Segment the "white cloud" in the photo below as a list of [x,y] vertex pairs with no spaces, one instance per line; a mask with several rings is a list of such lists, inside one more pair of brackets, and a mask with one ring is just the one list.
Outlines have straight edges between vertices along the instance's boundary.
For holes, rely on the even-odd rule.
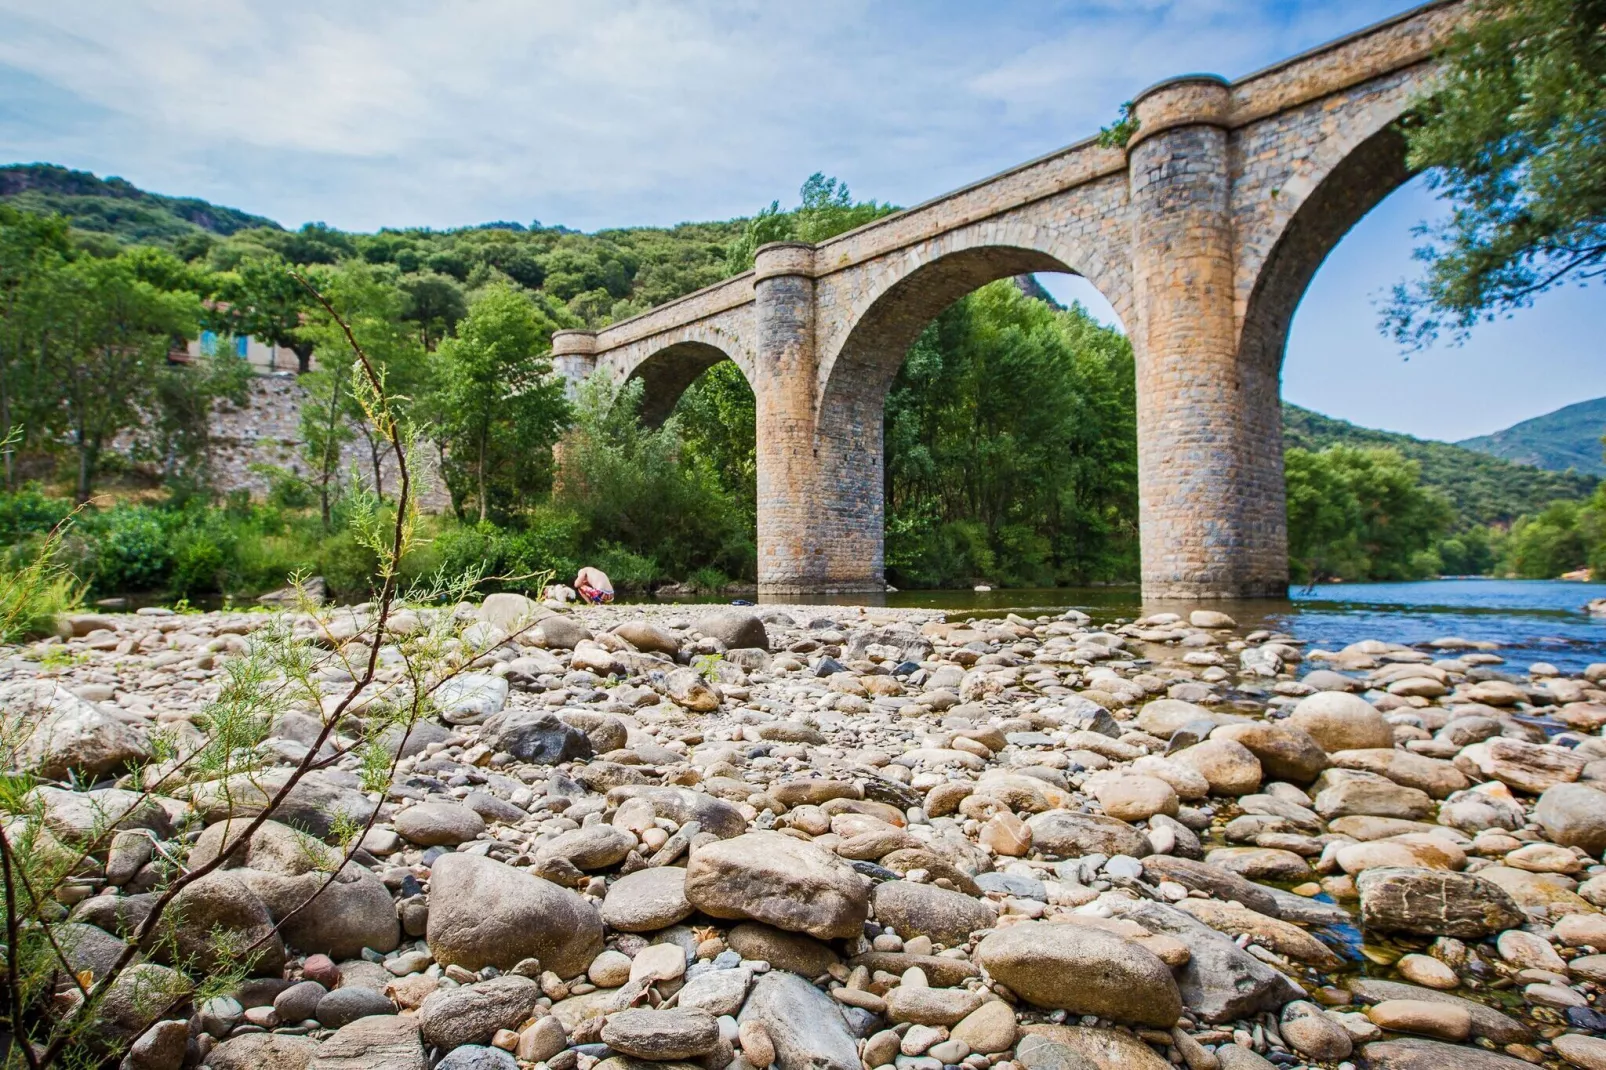
[[981,8],[937,0],[821,0],[804,5],[751,0],[483,0],[330,4],[299,0],[63,0],[45,8],[32,0],[0,0],[0,64],[70,93],[95,120],[61,116],[75,131],[49,140],[0,124],[0,154],[29,159],[66,152],[68,163],[121,173],[146,187],[205,196],[295,222],[319,217],[344,226],[459,224],[493,217],[530,218],[587,226],[728,216],[788,195],[815,168],[843,175],[859,194],[911,204],[1090,133],[1144,83],[1203,65],[1236,73],[1347,28],[1370,13],[1205,0],[1100,0],[1048,7],[1024,0]]

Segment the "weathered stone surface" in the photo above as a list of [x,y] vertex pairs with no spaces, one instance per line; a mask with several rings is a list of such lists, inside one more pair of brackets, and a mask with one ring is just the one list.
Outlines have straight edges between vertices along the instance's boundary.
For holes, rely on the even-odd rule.
[[1225,725],[1212,731],[1211,738],[1232,740],[1247,748],[1258,760],[1267,777],[1306,785],[1316,778],[1328,764],[1328,756],[1320,744],[1311,735],[1295,725],[1267,721]]
[[[197,879],[186,887],[173,900],[170,908],[178,956],[184,961],[197,963],[201,969],[212,970],[237,960],[240,947],[257,945],[251,971],[253,976],[277,976],[284,966],[284,947],[265,905],[237,875],[220,870]],[[229,945],[218,944],[214,931],[228,933]]]
[[768,636],[762,621],[752,613],[736,609],[728,609],[706,614],[697,619],[696,626],[704,635],[718,640],[730,649],[745,648],[770,649]]
[[651,805],[656,815],[681,825],[696,821],[702,830],[724,839],[741,835],[746,831],[747,823],[740,810],[730,803],[706,793],[681,788],[628,785],[611,789],[608,793],[609,802],[616,806],[625,799],[641,798]]
[[1187,888],[1202,891],[1226,901],[1238,901],[1250,909],[1271,917],[1277,917],[1279,912],[1277,901],[1267,890],[1224,868],[1193,860],[1161,855],[1150,855],[1142,859],[1145,872],[1152,881],[1168,880],[1182,885]]
[[427,1070],[428,1065],[416,1019],[390,1015],[363,1018],[342,1027],[318,1047],[313,1057],[312,1070]]
[[1125,822],[1108,816],[1060,811],[1049,811],[1034,815],[1027,823],[1031,831],[1033,847],[1049,858],[1073,858],[1094,853],[1110,855],[1122,854],[1138,857],[1151,854],[1151,845],[1144,834]]
[[1038,1005],[1150,1025],[1170,1027],[1181,1012],[1182,1000],[1169,969],[1151,952],[1132,941],[1098,929],[1042,923],[1022,923],[998,930],[985,938],[977,948],[976,959],[989,974],[1023,998]]
[[396,1009],[391,1000],[382,993],[370,988],[353,986],[338,988],[325,994],[319,999],[315,1015],[321,1024],[329,1028],[338,1028],[367,1017],[395,1014]]
[[790,931],[803,932],[822,939],[845,938],[858,935],[868,912],[869,884],[841,860],[813,845],[779,833],[755,832],[707,845],[693,852],[686,871],[686,899],[696,908],[717,918],[758,920]]
[[888,881],[876,886],[872,895],[876,920],[893,928],[905,940],[921,935],[929,936],[936,943],[952,947],[965,945],[971,931],[993,927],[997,919],[997,910],[984,902],[960,893],[906,881]]
[[1081,1058],[1083,1063],[1055,1063],[1056,1070],[1085,1070],[1089,1066],[1101,1070],[1170,1070],[1170,1064],[1140,1039],[1126,1032],[1110,1029],[1053,1025],[1031,1025],[1026,1027],[1020,1045],[1025,1048],[1029,1040],[1035,1042],[1048,1041],[1064,1047]]
[[602,922],[594,907],[572,891],[491,859],[465,854],[450,854],[436,861],[432,874],[427,938],[431,952],[439,962],[476,970],[491,964],[505,970],[530,956],[565,977],[582,971],[602,946]]
[[541,764],[551,764],[591,757],[593,753],[589,737],[581,730],[565,722],[553,712],[518,708],[513,708],[490,719],[484,727],[486,741],[496,749],[510,753],[521,760]]
[[610,1015],[602,1031],[602,1040],[616,1050],[630,1056],[657,1061],[689,1059],[704,1055],[714,1050],[720,1039],[719,1027],[713,1015],[701,1010],[667,1010],[635,1009]]
[[[239,1036],[223,1042],[213,1049],[207,1059],[207,1065],[214,1070],[306,1070],[311,1064],[318,1046],[315,1041],[302,1037],[263,1033]],[[184,1048],[181,1040],[179,1050],[181,1060]]]
[[1549,787],[1542,793],[1534,810],[1534,818],[1543,828],[1548,838],[1557,844],[1567,847],[1578,846],[1597,858],[1606,852],[1606,793],[1584,784],[1564,783]]
[[530,1015],[542,991],[534,979],[510,974],[463,986],[439,989],[425,999],[416,1016],[424,1045],[451,1049],[464,1044],[484,1044],[490,1041],[498,1029],[514,1029]]
[[1530,1039],[1530,1031],[1521,1022],[1488,1005],[1440,991],[1397,982],[1365,978],[1352,978],[1345,984],[1357,1000],[1363,1003],[1378,1003],[1390,1000],[1411,1000],[1444,1003],[1462,1008],[1472,1016],[1472,1031],[1475,1036],[1482,1036],[1500,1044],[1520,1042]]
[[1376,1042],[1365,1044],[1361,1050],[1370,1067],[1380,1070],[1445,1070],[1448,1066],[1460,1070],[1529,1070],[1530,1064],[1518,1059],[1470,1046],[1449,1044],[1438,1041],[1411,1038]]
[[1473,875],[1421,869],[1397,868],[1368,869],[1357,877],[1363,925],[1379,930],[1437,934],[1462,938],[1479,938],[1523,924],[1524,916],[1510,896],[1491,882]]
[[503,709],[507,701],[510,686],[505,678],[486,673],[464,673],[440,682],[430,694],[431,701],[440,712],[442,720],[455,725],[473,725],[482,724]]
[[843,1018],[838,1004],[806,980],[791,972],[769,972],[758,979],[737,1020],[743,1024],[756,1021],[762,1024],[775,1048],[778,1065],[784,1070],[861,1070],[856,1042]]
[[1394,742],[1392,730],[1377,709],[1359,697],[1340,691],[1323,691],[1300,700],[1288,720],[1289,724],[1306,732],[1329,754],[1340,751],[1374,748],[1392,748]]
[[1132,901],[1120,906],[1119,916],[1135,921],[1151,931],[1175,937],[1187,947],[1191,959],[1174,974],[1184,1004],[1207,1022],[1223,1022],[1274,1009],[1300,996],[1299,990],[1285,976],[1243,951],[1229,938],[1179,910],[1152,901]]
[[601,907],[601,917],[609,927],[622,932],[650,932],[665,928],[685,919],[694,909],[685,896],[685,869],[671,867],[646,868],[621,877],[610,885]]
[[793,972],[812,979],[826,973],[832,964],[838,961],[838,956],[828,945],[803,933],[786,931],[756,922],[743,922],[733,927],[727,937],[728,945],[745,959],[766,961],[776,968]]
[[1171,754],[1171,760],[1203,775],[1209,783],[1212,794],[1238,796],[1255,792],[1261,784],[1262,770],[1260,762],[1248,748],[1230,739],[1218,738],[1213,733],[1212,738]]
[[483,818],[467,806],[448,803],[424,803],[408,807],[400,812],[393,821],[394,829],[411,842],[420,846],[452,846],[472,840],[485,831],[486,824]]
[[69,770],[78,770],[92,781],[148,756],[148,745],[141,731],[49,680],[15,682],[0,688],[0,713],[30,727],[27,736],[22,740],[18,756],[28,770],[48,779],[65,779]]

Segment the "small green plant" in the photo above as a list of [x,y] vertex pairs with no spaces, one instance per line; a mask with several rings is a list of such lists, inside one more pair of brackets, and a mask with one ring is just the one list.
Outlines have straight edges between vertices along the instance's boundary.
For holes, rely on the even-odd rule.
[[1116,121],[1112,124],[1101,128],[1097,138],[1097,145],[1106,148],[1125,148],[1141,127],[1131,100],[1122,104]]
[[48,672],[57,672],[90,662],[89,652],[74,652],[63,646],[52,645],[46,649],[39,659],[40,668]]
[[723,655],[718,653],[696,655],[692,659],[692,666],[696,672],[706,680],[713,681],[717,673],[718,666],[723,660]]

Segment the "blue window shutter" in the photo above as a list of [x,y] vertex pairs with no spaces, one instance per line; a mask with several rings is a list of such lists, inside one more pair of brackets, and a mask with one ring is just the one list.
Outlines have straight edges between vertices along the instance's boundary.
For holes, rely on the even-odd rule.
[[243,358],[247,357],[249,340],[248,336],[238,336],[236,339],[236,352],[239,357]]
[[216,349],[217,338],[216,333],[210,330],[202,330],[200,338],[200,350],[203,355],[210,355],[214,353]]

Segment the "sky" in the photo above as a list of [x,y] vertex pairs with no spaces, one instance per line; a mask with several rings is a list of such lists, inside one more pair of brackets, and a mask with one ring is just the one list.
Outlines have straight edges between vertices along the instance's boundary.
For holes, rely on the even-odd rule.
[[[1122,102],[1156,80],[1195,70],[1237,76],[1407,8],[1397,0],[1004,0],[383,0],[0,0],[0,162],[53,162],[266,215],[292,227],[316,219],[347,229],[537,220],[588,229],[745,216],[776,199],[792,205],[802,179],[816,170],[841,177],[858,196],[909,206],[1080,139],[1112,120]],[[1573,401],[1606,394],[1606,314],[1599,290],[1547,298],[1513,322],[1482,329],[1468,346],[1402,357],[1376,330],[1375,299],[1411,270],[1412,226],[1440,209],[1423,189],[1407,186],[1360,224],[1319,273],[1294,323],[1285,370],[1289,399],[1362,424],[1451,439],[1488,432]],[[1076,295],[1078,282],[1050,280],[1053,291]]]

